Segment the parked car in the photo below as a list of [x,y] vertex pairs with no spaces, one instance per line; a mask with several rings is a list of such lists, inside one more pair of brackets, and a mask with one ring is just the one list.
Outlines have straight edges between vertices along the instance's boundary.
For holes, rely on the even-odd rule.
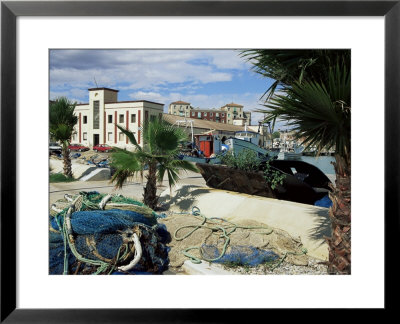
[[109,146],[105,144],[100,144],[95,146],[94,145],[93,150],[96,152],[106,152],[106,153],[110,151],[112,151],[112,147]]
[[80,151],[80,152],[84,151],[88,151],[89,149],[89,147],[87,147],[81,144],[70,144],[68,147],[70,151]]
[[49,153],[52,154],[61,154],[62,150],[62,148],[58,143],[54,142],[50,142],[49,145]]

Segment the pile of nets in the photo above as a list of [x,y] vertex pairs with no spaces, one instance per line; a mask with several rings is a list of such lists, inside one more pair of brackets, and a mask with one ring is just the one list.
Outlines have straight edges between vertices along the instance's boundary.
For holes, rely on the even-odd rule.
[[239,224],[217,217],[205,217],[197,207],[193,207],[192,212],[170,212],[167,218],[160,220],[172,235],[169,245],[171,249],[169,253],[170,266],[179,268],[187,259],[194,263],[211,262],[229,266],[242,266],[255,267],[259,265],[267,264],[277,268],[284,260],[292,264],[306,266],[308,262],[307,250],[303,246],[300,239],[296,239],[284,231],[252,220],[244,220]]
[[57,201],[51,208],[49,221],[50,225],[49,236],[49,274],[136,274],[143,273],[160,274],[168,268],[168,254],[169,248],[165,245],[171,240],[164,224],[159,224],[157,220],[162,217],[140,202],[120,195],[107,195],[96,192],[82,192],[74,196],[65,195],[65,199]]

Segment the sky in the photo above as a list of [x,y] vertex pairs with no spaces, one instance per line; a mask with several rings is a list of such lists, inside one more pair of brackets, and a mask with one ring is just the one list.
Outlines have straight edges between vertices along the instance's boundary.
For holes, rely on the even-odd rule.
[[273,81],[252,71],[252,64],[240,56],[240,51],[236,50],[50,50],[50,100],[64,95],[73,102],[82,103],[88,103],[88,88],[105,87],[119,90],[118,101],[141,100],[148,100],[164,104],[164,112],[168,112],[168,107],[171,102],[180,100],[188,102],[194,107],[203,109],[218,108],[232,102],[243,105],[245,111],[252,111],[252,124],[256,126],[263,115],[252,110],[263,108],[261,97]]

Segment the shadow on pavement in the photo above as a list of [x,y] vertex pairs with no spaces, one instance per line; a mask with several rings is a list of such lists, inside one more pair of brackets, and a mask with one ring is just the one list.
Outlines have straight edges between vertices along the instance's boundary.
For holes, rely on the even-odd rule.
[[210,192],[211,191],[205,188],[200,188],[194,189],[193,185],[183,185],[182,187],[174,191],[172,199],[169,194],[168,194],[159,198],[159,203],[163,204],[168,210],[172,205],[178,206],[177,207],[182,210],[190,210],[196,200],[196,196]]

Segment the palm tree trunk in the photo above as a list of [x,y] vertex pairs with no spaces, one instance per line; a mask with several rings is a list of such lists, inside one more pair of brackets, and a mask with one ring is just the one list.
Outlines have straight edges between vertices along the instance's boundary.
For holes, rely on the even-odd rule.
[[336,176],[336,185],[330,195],[333,204],[329,211],[330,218],[331,220],[332,232],[331,238],[326,238],[329,246],[329,257],[328,272],[331,274],[351,274],[351,170],[350,161],[347,162],[343,157],[337,155],[335,156],[336,162],[334,164]]
[[62,151],[63,155],[64,165],[63,169],[64,175],[71,178],[73,176],[72,171],[71,159],[70,159],[68,147],[64,145],[63,144],[63,149]]
[[149,207],[153,209],[157,207],[158,200],[157,193],[157,185],[156,187],[157,181],[156,174],[157,168],[157,164],[155,163],[149,163],[149,167],[147,177],[146,175],[147,180],[146,187],[145,185],[143,197],[144,195],[144,203]]

